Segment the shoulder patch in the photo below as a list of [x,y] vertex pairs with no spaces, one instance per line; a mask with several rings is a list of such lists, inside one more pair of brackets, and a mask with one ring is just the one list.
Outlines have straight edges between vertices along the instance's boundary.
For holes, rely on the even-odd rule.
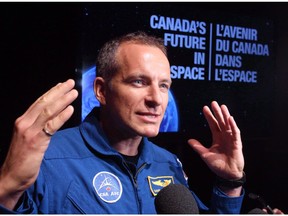
[[174,184],[174,180],[173,176],[160,176],[154,177],[148,176],[148,181],[150,190],[154,197],[155,196],[156,196],[161,189],[167,186],[172,183],[173,184]]

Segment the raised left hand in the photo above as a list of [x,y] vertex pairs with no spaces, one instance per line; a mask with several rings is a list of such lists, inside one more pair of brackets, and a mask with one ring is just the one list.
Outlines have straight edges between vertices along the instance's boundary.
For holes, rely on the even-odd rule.
[[196,151],[212,171],[217,175],[225,179],[233,180],[241,178],[243,175],[244,163],[244,159],[242,149],[242,143],[239,129],[234,119],[230,114],[228,108],[224,105],[219,106],[217,102],[213,101],[211,105],[212,112],[208,106],[203,106],[203,112],[208,122],[210,129],[212,133],[212,145],[208,148],[202,145],[198,140],[192,139],[188,140],[189,145]]

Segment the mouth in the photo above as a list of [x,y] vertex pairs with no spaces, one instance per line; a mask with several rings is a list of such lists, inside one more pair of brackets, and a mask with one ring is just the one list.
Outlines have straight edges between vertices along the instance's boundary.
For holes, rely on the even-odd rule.
[[146,123],[158,123],[161,118],[161,114],[157,113],[145,112],[140,112],[142,113],[137,113],[138,117],[139,115],[141,119]]

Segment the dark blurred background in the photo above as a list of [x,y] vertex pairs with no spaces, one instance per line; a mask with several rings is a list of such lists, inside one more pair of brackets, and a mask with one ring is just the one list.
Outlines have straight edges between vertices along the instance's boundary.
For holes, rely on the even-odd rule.
[[[87,3],[75,2],[68,3],[54,2],[32,3],[14,2],[0,2],[0,9],[0,93],[1,103],[0,126],[0,164],[4,161],[10,142],[14,121],[43,93],[57,83],[70,78],[78,79],[81,63],[78,56],[81,51],[81,40],[83,17]],[[246,161],[245,171],[247,175],[247,181],[245,189],[246,195],[251,192],[261,195],[271,207],[278,207],[288,214],[288,172],[286,166],[288,162],[288,145],[286,134],[288,119],[287,105],[288,91],[287,85],[288,77],[288,20],[287,15],[288,3],[282,2],[238,2],[204,3],[185,2],[180,6],[185,8],[194,7],[205,8],[210,12],[238,14],[272,20],[274,24],[275,38],[275,57],[274,96],[272,109],[264,113],[272,118],[269,135],[265,134],[255,137],[243,137],[244,153]],[[189,136],[183,135],[179,138],[171,134],[160,134],[159,137],[153,139],[156,143],[170,150],[178,155],[184,164],[184,168],[190,179],[189,182],[192,188],[205,202],[209,202],[210,191],[214,180],[213,176],[195,152],[186,145],[186,141]],[[76,108],[74,116],[63,126],[68,127],[79,124],[81,114],[80,97],[74,104]],[[244,202],[242,212],[246,213],[253,208],[258,207],[258,203],[251,200],[246,196]],[[115,3],[101,3],[101,7],[107,8],[107,16],[115,12],[108,9]],[[173,7],[179,3],[165,2]],[[140,3],[120,3],[136,6]],[[141,3],[142,4],[150,4],[153,9],[153,3]],[[100,3],[88,3],[96,6]],[[185,144],[179,146],[179,142]]]

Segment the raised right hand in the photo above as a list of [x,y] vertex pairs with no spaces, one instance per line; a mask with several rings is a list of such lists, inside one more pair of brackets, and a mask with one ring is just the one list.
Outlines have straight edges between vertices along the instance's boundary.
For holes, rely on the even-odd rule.
[[0,204],[9,209],[13,209],[17,203],[23,192],[33,184],[37,178],[44,155],[49,145],[51,137],[42,131],[44,129],[53,135],[72,115],[75,109],[70,104],[77,98],[78,94],[77,90],[73,89],[75,85],[74,80],[70,79],[65,82],[58,84],[52,88],[40,97],[30,106],[26,112],[15,121],[13,134],[8,153],[0,172]]

